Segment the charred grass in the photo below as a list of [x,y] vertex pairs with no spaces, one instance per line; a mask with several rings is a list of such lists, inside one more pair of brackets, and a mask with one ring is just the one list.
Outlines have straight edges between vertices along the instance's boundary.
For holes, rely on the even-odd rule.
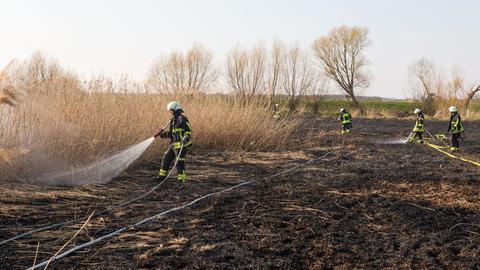
[[[423,145],[384,144],[385,139],[405,137],[411,128],[411,121],[387,120],[359,120],[354,123],[355,134],[346,140],[338,135],[338,125],[332,122],[316,122],[310,119],[300,125],[303,132],[294,135],[291,142],[299,146],[269,151],[246,152],[228,151],[217,152],[195,150],[190,161],[191,180],[183,185],[171,179],[148,199],[91,220],[70,246],[93,239],[146,217],[182,204],[208,193],[226,188],[246,180],[260,180],[255,183],[200,202],[192,207],[157,220],[136,230],[129,231],[116,238],[81,251],[51,265],[51,269],[144,269],[159,268],[163,269],[248,268],[318,269],[476,269],[480,267],[480,233],[479,168],[447,157]],[[79,187],[70,189],[13,184],[3,185],[0,199],[1,220],[0,240],[42,225],[90,214],[145,191],[157,183],[150,179],[159,167],[158,161],[136,163],[125,175],[105,185]],[[0,264],[5,268],[24,268],[32,265],[39,242],[38,261],[48,259],[82,226],[82,221],[74,225],[44,232],[1,246]],[[468,136],[459,155],[480,159],[474,142],[479,139],[478,122],[467,122]],[[334,152],[329,156],[286,175],[267,180],[261,180],[267,176],[322,155],[333,148]],[[316,129],[325,133],[322,142],[303,147],[301,133],[313,137]],[[427,122],[427,128],[433,133],[442,132],[446,122]]]

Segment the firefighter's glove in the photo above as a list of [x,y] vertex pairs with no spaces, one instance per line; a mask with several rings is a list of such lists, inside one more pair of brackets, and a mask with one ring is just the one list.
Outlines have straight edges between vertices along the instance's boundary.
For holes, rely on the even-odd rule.
[[156,138],[160,136],[161,138],[161,136],[164,131],[164,129],[160,129],[160,130],[152,136],[155,138]]
[[169,136],[169,132],[162,131],[162,133],[160,133],[160,137],[163,138],[168,138]]

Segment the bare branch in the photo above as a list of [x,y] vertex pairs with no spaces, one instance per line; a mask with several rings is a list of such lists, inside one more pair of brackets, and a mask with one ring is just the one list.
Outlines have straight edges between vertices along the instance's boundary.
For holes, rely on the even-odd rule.
[[368,29],[361,27],[354,27],[342,26],[332,30],[327,36],[321,37],[313,43],[313,50],[325,74],[330,78],[337,83],[340,88],[344,91],[348,100],[352,102],[354,106],[362,110],[360,105],[356,98],[356,89],[364,89],[368,87],[370,79],[365,69],[368,63],[363,54],[364,49],[368,46],[370,42],[368,38]]
[[267,62],[266,49],[260,45],[250,50],[244,50],[237,47],[227,56],[227,81],[231,89],[244,101],[249,101],[257,94],[264,93],[266,88]]
[[284,92],[288,97],[288,103],[290,110],[294,110],[298,103],[299,98],[307,94],[315,93],[319,93],[319,88],[325,86],[320,83],[320,75],[314,68],[308,53],[301,50],[297,45],[289,49],[285,54],[283,58],[283,71],[282,88]]
[[174,52],[167,56],[160,57],[152,67],[146,83],[147,89],[153,91],[164,94],[180,95],[191,94],[208,91],[213,87],[216,81],[217,75],[212,62],[213,57],[211,53],[200,45],[195,45],[192,49],[188,50],[185,54]]

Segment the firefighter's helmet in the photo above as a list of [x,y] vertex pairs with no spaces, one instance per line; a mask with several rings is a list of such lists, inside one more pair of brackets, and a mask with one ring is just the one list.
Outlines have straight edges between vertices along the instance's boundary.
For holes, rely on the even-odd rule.
[[180,110],[182,109],[179,103],[175,101],[171,101],[173,102],[168,103],[167,108],[168,111],[172,110],[175,111]]
[[449,106],[449,112],[452,113],[458,112],[458,110],[455,106],[451,106],[450,108]]

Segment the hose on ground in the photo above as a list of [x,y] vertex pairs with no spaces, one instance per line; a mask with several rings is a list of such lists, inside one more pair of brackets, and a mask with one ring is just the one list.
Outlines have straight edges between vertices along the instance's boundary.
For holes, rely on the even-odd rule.
[[[68,250],[57,256],[52,258],[32,267],[28,268],[28,270],[32,270],[40,268],[46,265],[50,261],[52,262],[63,258],[77,251],[93,245],[107,239],[113,238],[113,237],[126,231],[135,229],[144,224],[148,222],[159,218],[173,212],[176,212],[195,204],[198,202],[213,196],[228,192],[237,188],[257,182],[256,180],[252,180],[243,182],[231,187],[215,192],[210,193],[200,197],[190,202],[180,206],[175,207],[144,219],[132,225],[121,228],[106,235],[74,247]],[[281,175],[286,174],[297,169],[306,165],[322,159],[331,154],[334,151],[332,150],[321,156],[300,164],[289,169],[264,178],[259,181],[263,181],[277,177]]]
[[[160,187],[171,175],[179,160],[180,154],[183,150],[183,144],[182,144],[175,162],[172,168],[166,177],[162,181],[145,193],[141,195],[124,202],[117,205],[114,205],[96,213],[91,218],[97,217],[104,214],[120,208],[142,199],[148,196]],[[0,242],[0,246],[15,240],[20,239],[33,234],[62,226],[66,226],[72,224],[81,220],[85,219],[85,217],[80,217],[75,219],[54,224],[35,229],[18,235]]]

